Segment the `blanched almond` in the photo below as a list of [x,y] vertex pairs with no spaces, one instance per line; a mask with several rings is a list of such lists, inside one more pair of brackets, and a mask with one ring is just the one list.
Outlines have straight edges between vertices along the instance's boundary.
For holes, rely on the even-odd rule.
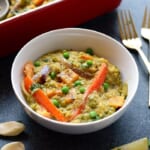
[[0,135],[5,136],[16,136],[20,134],[20,133],[24,131],[25,127],[23,123],[18,122],[14,121],[8,121],[10,122],[6,122],[0,123]]
[[0,149],[2,150],[25,150],[25,147],[23,143],[21,142],[12,142],[10,143],[9,143],[5,145]]

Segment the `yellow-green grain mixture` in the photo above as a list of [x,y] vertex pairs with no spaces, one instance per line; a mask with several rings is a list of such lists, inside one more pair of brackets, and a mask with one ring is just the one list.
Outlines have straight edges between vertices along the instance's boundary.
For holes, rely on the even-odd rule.
[[[122,77],[120,72],[116,65],[111,64],[106,58],[96,56],[91,48],[86,48],[88,49],[80,51],[74,50],[60,50],[48,53],[42,56],[33,62],[26,62],[24,69],[24,76],[28,76],[32,81],[29,91],[26,87],[26,82],[22,85],[22,89],[24,93],[27,102],[32,109],[38,113],[44,116],[52,119],[59,120],[58,111],[65,119],[65,121],[76,123],[80,123],[93,121],[97,120],[102,119],[112,114],[122,107],[123,107],[128,92],[128,88],[127,84],[122,81]],[[34,93],[37,92],[37,94],[40,98],[39,89],[44,93],[48,100],[56,109],[47,108],[43,103],[47,103],[44,100],[45,98],[38,100],[35,97]]]

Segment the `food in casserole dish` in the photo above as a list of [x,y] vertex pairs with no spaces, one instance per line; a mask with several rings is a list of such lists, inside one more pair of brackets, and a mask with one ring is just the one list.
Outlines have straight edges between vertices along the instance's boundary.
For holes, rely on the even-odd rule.
[[13,16],[15,16],[22,13],[27,11],[38,7],[44,4],[46,4],[52,1],[55,1],[53,0],[10,0],[10,8],[8,13],[3,19],[9,18]]
[[49,118],[60,121],[71,122],[77,123],[88,122],[98,120],[107,117],[115,112],[124,105],[127,94],[128,88],[127,84],[122,81],[121,74],[118,68],[114,65],[110,63],[107,59],[100,57],[96,56],[91,48],[87,48],[85,51],[67,50],[60,50],[45,54],[33,62],[27,62],[24,67],[24,77],[22,83],[22,90],[25,96],[25,98],[28,104],[33,110],[42,115]]

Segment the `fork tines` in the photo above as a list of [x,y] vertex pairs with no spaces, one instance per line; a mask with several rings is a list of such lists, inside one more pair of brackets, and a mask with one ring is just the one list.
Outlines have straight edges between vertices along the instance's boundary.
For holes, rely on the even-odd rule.
[[147,7],[146,7],[144,12],[144,16],[143,20],[142,27],[146,28],[150,28],[150,9]]
[[120,34],[122,39],[129,39],[138,37],[138,35],[136,31],[135,27],[131,14],[129,10],[120,10],[118,13],[118,18],[119,24]]

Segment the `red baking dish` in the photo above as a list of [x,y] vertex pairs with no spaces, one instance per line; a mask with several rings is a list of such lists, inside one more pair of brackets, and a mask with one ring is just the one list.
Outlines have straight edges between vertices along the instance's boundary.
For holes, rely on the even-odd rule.
[[99,0],[56,0],[48,4],[19,15],[5,20],[0,22],[0,57],[9,55],[10,54],[17,51],[28,41],[34,37],[40,34],[48,31],[54,29],[62,28],[67,27],[71,27],[79,25],[97,16],[103,15],[104,13],[109,12],[116,8],[120,3],[121,0],[103,0],[105,1]]

